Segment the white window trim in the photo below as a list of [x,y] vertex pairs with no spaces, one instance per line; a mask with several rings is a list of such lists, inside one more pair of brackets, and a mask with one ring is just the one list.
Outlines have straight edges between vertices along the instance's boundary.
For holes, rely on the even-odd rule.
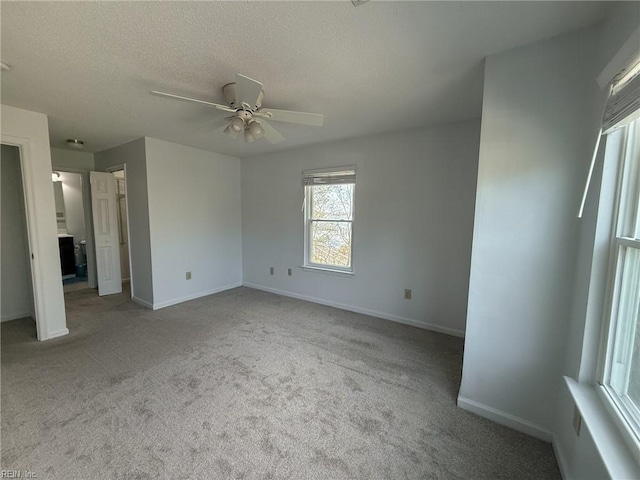
[[568,377],[563,378],[572,397],[581,414],[584,425],[588,428],[597,450],[601,457],[605,467],[611,478],[617,479],[636,478],[638,470],[637,461],[622,434],[622,430],[600,389],[595,389],[593,386],[578,382]]
[[304,271],[334,275],[336,276],[351,277],[355,276],[355,272],[352,270],[348,271],[344,270],[337,270],[332,268],[328,268],[325,266],[314,266],[315,264],[311,265],[302,265],[301,267]]
[[[640,437],[637,432],[628,421],[628,405],[624,404],[623,399],[608,386],[611,374],[610,358],[613,352],[615,321],[619,292],[617,286],[620,273],[619,264],[621,247],[640,248],[640,241],[635,239],[622,236],[622,232],[628,228],[632,212],[627,209],[621,209],[621,200],[629,195],[628,188],[636,192],[640,187],[637,183],[638,164],[635,165],[635,170],[625,173],[626,165],[630,160],[630,154],[627,150],[629,131],[627,130],[624,138],[619,143],[619,150],[616,154],[618,165],[618,171],[616,185],[616,198],[614,206],[613,221],[611,225],[609,245],[608,276],[606,283],[606,295],[602,323],[598,356],[598,364],[596,378],[597,384],[596,391],[607,412],[620,433],[623,441],[629,448],[636,462],[640,462]],[[629,183],[623,184],[625,174],[631,175],[632,179]],[[608,147],[612,142],[607,142]]]
[[617,394],[613,393],[611,388],[603,384],[599,384],[596,390],[599,398],[604,405],[609,417],[612,421],[618,432],[623,444],[627,446],[632,456],[636,462],[640,462],[640,443],[637,438],[633,433],[632,427],[628,422],[626,416],[622,414],[623,407]]
[[[304,235],[303,264],[301,267],[304,271],[329,274],[351,277],[355,275],[354,263],[355,213],[355,187],[352,202],[352,217],[350,221],[351,225],[351,250],[350,267],[344,267],[322,264],[318,264],[310,261],[311,243],[311,237],[310,232],[312,219],[311,218],[311,189],[314,186],[308,185],[304,185],[304,202],[303,207]],[[303,172],[303,176],[311,174],[341,172],[351,170],[356,171],[354,166],[338,167],[309,170]]]

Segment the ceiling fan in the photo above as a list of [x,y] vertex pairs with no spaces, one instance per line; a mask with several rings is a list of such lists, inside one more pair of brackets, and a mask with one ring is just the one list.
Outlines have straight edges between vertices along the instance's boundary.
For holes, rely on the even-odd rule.
[[311,126],[322,126],[324,117],[322,114],[307,113],[266,108],[261,107],[264,94],[261,83],[240,74],[236,74],[236,81],[225,85],[222,90],[228,105],[220,104],[158,91],[150,91],[149,93],[157,96],[191,102],[210,107],[233,114],[225,118],[225,122],[219,129],[234,139],[243,134],[246,142],[252,142],[263,137],[271,143],[278,143],[285,139],[275,128],[268,123],[267,119],[275,121],[299,124]]

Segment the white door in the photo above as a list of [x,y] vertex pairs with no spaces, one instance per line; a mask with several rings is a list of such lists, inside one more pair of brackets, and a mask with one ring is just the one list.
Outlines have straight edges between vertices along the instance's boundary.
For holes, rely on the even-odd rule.
[[122,289],[120,262],[118,225],[117,216],[116,187],[115,178],[112,173],[97,172],[91,171],[90,176],[94,233],[95,241],[98,284],[98,292],[100,296],[121,293]]

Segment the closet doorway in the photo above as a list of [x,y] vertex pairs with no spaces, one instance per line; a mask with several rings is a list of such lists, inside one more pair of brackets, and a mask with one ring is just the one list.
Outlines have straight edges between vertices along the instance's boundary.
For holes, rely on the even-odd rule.
[[[29,239],[25,202],[24,187],[20,151],[19,147],[2,144],[0,155],[0,193],[1,217],[2,225],[0,242],[1,250],[0,254],[1,316],[1,321],[27,321],[36,319],[33,290],[33,279],[31,267]],[[33,323],[34,337],[36,336],[36,327]]]
[[120,264],[120,274],[122,282],[122,290],[132,297],[134,294],[134,281],[131,264],[130,239],[128,205],[128,189],[126,168],[126,164],[120,164],[105,169],[106,173],[113,175],[115,182],[115,192],[116,210],[115,222],[117,223]]
[[119,235],[120,249],[121,275],[123,284],[130,283],[131,277],[129,243],[128,216],[127,209],[127,200],[125,172],[124,168],[118,170],[112,171],[116,181],[116,191],[117,213]]

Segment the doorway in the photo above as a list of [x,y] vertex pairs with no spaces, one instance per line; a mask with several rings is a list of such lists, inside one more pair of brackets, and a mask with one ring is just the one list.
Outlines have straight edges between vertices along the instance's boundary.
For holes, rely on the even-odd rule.
[[87,260],[87,246],[92,243],[87,241],[89,237],[86,230],[92,227],[86,223],[86,208],[83,191],[83,175],[79,173],[54,170],[52,175],[55,203],[58,241],[63,289],[65,293],[89,288],[89,273],[92,267]]
[[[97,264],[96,227],[101,231],[104,218],[98,218],[99,227],[95,226],[94,195],[92,181],[89,176],[94,174],[89,171],[59,166],[54,166],[52,173],[54,192],[58,240],[59,244],[61,276],[64,292],[68,293],[73,291],[97,288],[100,295],[100,272]],[[115,197],[116,207],[113,213],[114,223],[111,228],[117,229],[117,240],[118,245],[120,276],[122,285],[131,283],[126,185],[126,170],[124,164],[108,170],[115,182]]]
[[2,225],[0,243],[0,252],[1,318],[1,322],[29,318],[36,320],[35,312],[29,242],[20,149],[16,146],[2,144],[0,154],[1,161],[0,170],[0,191],[1,219]]
[[121,169],[112,171],[116,181],[116,192],[117,212],[118,228],[119,232],[120,252],[121,274],[123,284],[130,283],[131,278],[128,223],[127,202],[125,170],[122,167]]

